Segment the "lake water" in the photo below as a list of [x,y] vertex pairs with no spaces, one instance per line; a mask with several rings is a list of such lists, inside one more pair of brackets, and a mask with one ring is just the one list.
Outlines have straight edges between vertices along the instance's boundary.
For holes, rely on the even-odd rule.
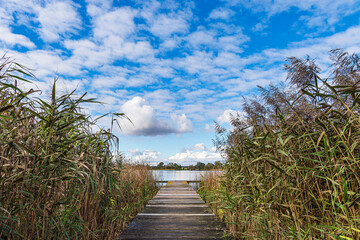
[[[150,170],[150,171],[153,175],[157,181],[190,181],[201,180],[209,171],[199,171],[179,170]],[[198,189],[199,185],[199,183],[189,183],[193,188]],[[165,183],[159,183],[156,185],[161,186],[165,185]],[[217,172],[223,172],[221,171],[214,171]]]
[[201,180],[201,178],[209,171],[197,171],[179,170],[151,170],[151,171],[157,181],[188,181]]

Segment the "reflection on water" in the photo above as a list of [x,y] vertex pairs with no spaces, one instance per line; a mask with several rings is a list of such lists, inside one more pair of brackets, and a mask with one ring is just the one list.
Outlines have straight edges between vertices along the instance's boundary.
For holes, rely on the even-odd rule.
[[[199,171],[179,170],[150,170],[151,174],[153,174],[153,175],[157,181],[193,181],[200,180],[210,171]],[[197,189],[199,184],[200,183],[189,183],[193,188]],[[157,185],[161,186],[165,185],[165,183],[160,183]]]
[[151,171],[157,181],[188,181],[201,180],[201,178],[209,171],[196,171],[178,170],[151,170]]

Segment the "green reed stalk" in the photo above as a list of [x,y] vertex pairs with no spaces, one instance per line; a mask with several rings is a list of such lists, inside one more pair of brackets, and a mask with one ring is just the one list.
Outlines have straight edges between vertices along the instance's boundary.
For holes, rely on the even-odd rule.
[[360,92],[359,57],[355,54],[351,55],[339,49],[331,51],[330,56],[333,61],[330,78],[323,79],[318,76],[320,70],[314,61],[289,58],[285,68],[288,72],[289,86],[283,85],[260,88],[262,98],[248,100],[243,109],[248,114],[244,120],[234,116],[232,123],[233,130],[228,132],[217,125],[218,136],[215,142],[221,151],[226,155],[225,174],[223,178],[217,180],[218,184],[209,185],[205,180],[200,190],[205,199],[212,204],[217,212],[228,225],[235,236],[240,239],[360,239],[360,167],[360,142],[360,108],[359,104]]
[[[109,130],[103,129],[93,132],[94,123],[89,116],[81,112],[81,105],[87,103],[96,103],[95,99],[85,99],[86,94],[75,98],[75,91],[58,97],[56,89],[56,81],[54,81],[49,99],[32,97],[33,90],[25,92],[18,87],[19,83],[23,81],[29,82],[34,77],[29,70],[5,57],[0,58],[0,238],[11,239],[113,239],[118,235],[128,222],[154,193],[156,189],[154,181],[147,174],[148,166],[134,166],[123,164],[123,159],[121,155],[114,155],[113,151],[117,149],[119,139]],[[118,117],[123,117],[123,114],[114,114]]]

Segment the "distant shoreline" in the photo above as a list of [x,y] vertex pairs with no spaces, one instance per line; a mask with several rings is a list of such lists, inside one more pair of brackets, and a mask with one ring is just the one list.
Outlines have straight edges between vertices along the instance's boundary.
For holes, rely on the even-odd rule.
[[166,170],[181,171],[224,171],[221,169],[215,169],[205,170],[207,169],[203,170],[199,170],[191,169],[192,170],[188,169],[157,169],[155,165],[155,167],[151,166],[150,165],[151,170]]

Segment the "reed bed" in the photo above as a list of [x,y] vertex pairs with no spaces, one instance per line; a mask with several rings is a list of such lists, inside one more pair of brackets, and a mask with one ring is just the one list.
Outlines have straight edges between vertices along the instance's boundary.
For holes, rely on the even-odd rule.
[[217,137],[214,141],[218,148],[225,156],[225,173],[223,178],[207,179],[199,190],[201,194],[213,207],[238,239],[360,239],[360,143],[360,74],[360,63],[358,54],[350,54],[340,49],[330,51],[331,66],[323,72],[328,72],[328,78],[320,78],[319,74],[320,70],[315,61],[310,59],[288,58],[285,67],[288,73],[288,82],[280,85],[260,89],[261,97],[248,100],[244,103],[245,118],[233,117],[231,131],[216,125]]
[[[84,95],[76,97],[75,91],[58,97],[55,80],[49,99],[34,97],[35,90],[23,91],[18,88],[19,82],[32,81],[34,77],[29,70],[4,56],[0,60],[0,239],[114,239],[124,228],[126,224],[144,205],[148,199],[152,197],[156,190],[154,179],[148,175],[149,166],[124,164],[123,158],[118,152],[118,138],[108,129],[93,130],[95,123],[90,116],[84,114],[81,108],[83,104],[96,103],[95,99],[86,99]],[[125,117],[121,114],[114,114],[114,122],[116,117]]]

